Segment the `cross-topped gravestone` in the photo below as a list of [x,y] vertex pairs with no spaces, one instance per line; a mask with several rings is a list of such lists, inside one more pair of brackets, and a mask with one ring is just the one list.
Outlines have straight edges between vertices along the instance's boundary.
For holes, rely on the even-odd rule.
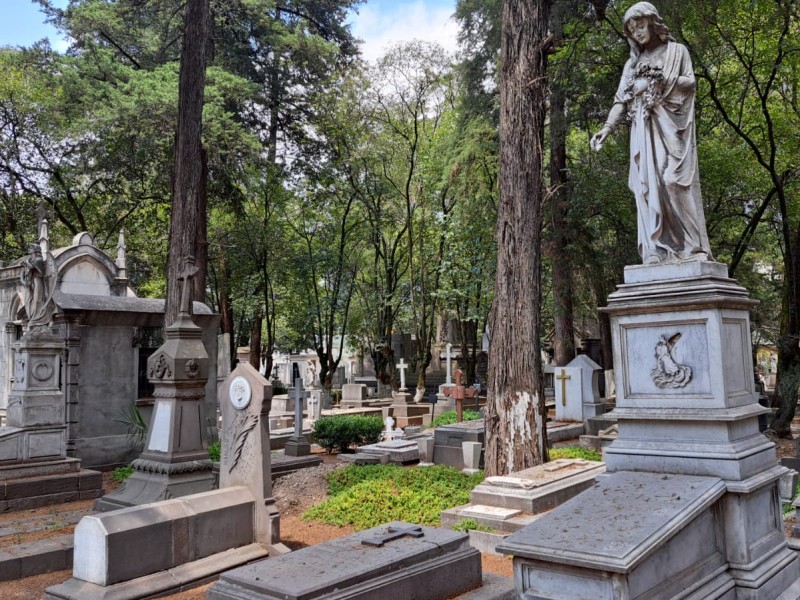
[[398,362],[397,368],[400,372],[400,390],[405,392],[406,388],[406,384],[405,373],[410,365],[406,364],[404,359],[402,357],[399,363]]
[[186,314],[192,315],[193,283],[193,277],[199,272],[199,267],[195,265],[195,260],[193,256],[186,256],[183,260],[183,264],[177,279],[181,282],[181,294],[179,308],[180,312]]
[[303,389],[303,382],[301,378],[297,378],[294,382],[294,390],[292,394],[295,402],[295,428],[294,433],[286,443],[285,452],[286,456],[306,456],[310,454],[310,445],[303,435],[302,431],[303,421],[303,400],[311,395]]
[[444,389],[444,394],[456,401],[457,421],[459,423],[463,421],[463,401],[467,398],[474,398],[477,392],[473,386],[467,387],[462,384],[462,380],[463,372],[458,368],[455,373],[455,386]]
[[561,405],[566,407],[566,397],[567,399],[566,385],[567,381],[571,379],[571,375],[567,374],[565,369],[562,368],[560,374],[556,375],[555,379],[561,382]]

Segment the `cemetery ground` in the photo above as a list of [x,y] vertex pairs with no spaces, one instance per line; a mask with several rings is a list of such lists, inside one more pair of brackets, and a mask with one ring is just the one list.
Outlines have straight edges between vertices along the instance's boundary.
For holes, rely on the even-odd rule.
[[[309,509],[322,503],[328,496],[328,484],[326,476],[333,471],[346,466],[336,456],[315,448],[323,458],[323,464],[318,467],[301,470],[277,479],[274,484],[273,494],[280,512],[281,539],[290,549],[295,550],[347,535],[356,531],[352,526],[338,526],[326,524],[316,520],[303,520],[302,515]],[[0,550],[7,547],[47,539],[51,539],[70,534],[80,517],[91,512],[94,499],[22,511],[12,511],[0,514]],[[70,578],[73,572],[69,569],[0,583],[0,597],[4,600],[31,600],[40,598],[47,587],[61,583]],[[508,576],[512,576],[512,560],[507,557],[482,554],[483,571]],[[165,597],[175,600],[204,600],[206,591],[213,582],[202,586]],[[119,486],[107,472],[103,479],[105,493],[110,492]]]

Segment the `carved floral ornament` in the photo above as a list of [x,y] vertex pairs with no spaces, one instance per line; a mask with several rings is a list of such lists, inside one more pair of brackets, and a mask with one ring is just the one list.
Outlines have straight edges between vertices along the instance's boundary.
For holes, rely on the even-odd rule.
[[172,377],[172,372],[167,363],[165,355],[161,353],[154,358],[149,373],[149,378],[155,378],[162,379],[165,377]]
[[660,388],[678,388],[685,387],[692,379],[692,368],[688,366],[679,364],[675,361],[672,355],[672,351],[680,338],[682,334],[679,332],[667,339],[665,335],[660,335],[655,348],[656,368],[651,370],[651,377],[656,386]]

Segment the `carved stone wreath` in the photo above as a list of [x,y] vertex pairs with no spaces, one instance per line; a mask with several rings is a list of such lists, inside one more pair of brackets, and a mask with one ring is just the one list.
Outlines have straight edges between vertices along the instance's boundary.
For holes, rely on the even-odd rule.
[[185,372],[188,377],[193,379],[197,377],[200,370],[200,366],[199,362],[195,359],[191,359],[186,362],[185,367]]

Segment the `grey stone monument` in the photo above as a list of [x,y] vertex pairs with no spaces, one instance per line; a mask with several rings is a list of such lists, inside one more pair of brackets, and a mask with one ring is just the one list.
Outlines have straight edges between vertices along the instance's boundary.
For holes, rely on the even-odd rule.
[[295,420],[294,433],[286,443],[285,450],[285,455],[296,457],[310,455],[310,445],[304,436],[302,431],[303,425],[303,400],[309,397],[311,394],[303,389],[303,380],[299,378],[294,381],[294,389],[292,393],[295,401]]
[[95,498],[102,494],[101,473],[80,469],[80,460],[66,457],[67,428],[64,396],[61,388],[61,357],[65,349],[65,342],[54,334],[51,328],[56,308],[52,300],[58,274],[53,256],[48,249],[47,221],[40,221],[40,243],[31,245],[27,256],[21,261],[24,309],[28,320],[24,334],[14,346],[14,383],[9,395],[6,426],[0,429],[0,508],[28,508],[72,500]]
[[148,377],[155,385],[156,401],[148,431],[144,452],[132,464],[134,472],[117,491],[100,499],[96,504],[96,509],[103,511],[144,504],[211,490],[213,484],[212,465],[208,455],[203,404],[209,369],[209,358],[201,339],[202,331],[193,321],[191,311],[192,278],[196,271],[192,258],[188,258],[179,278],[183,282],[179,317],[165,332],[166,342],[148,359]]

